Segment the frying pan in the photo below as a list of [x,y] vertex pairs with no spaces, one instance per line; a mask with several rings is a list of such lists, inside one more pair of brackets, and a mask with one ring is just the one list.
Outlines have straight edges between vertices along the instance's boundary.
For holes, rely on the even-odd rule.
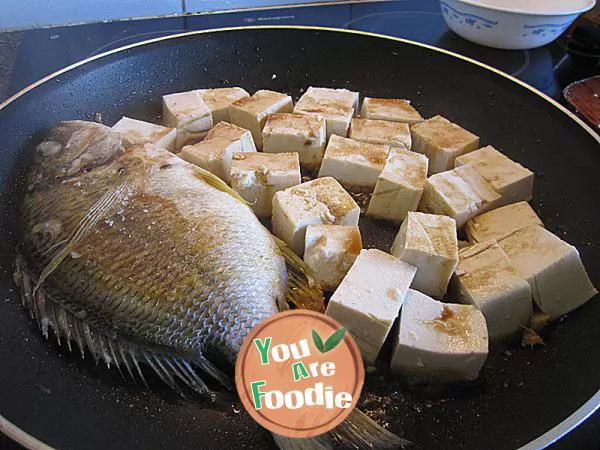
[[[520,82],[475,61],[414,42],[364,33],[305,27],[262,27],[194,32],[137,44],[92,58],[40,81],[0,106],[0,180],[2,193],[0,253],[0,428],[34,447],[29,435],[59,448],[273,448],[269,436],[242,412],[233,396],[221,393],[214,404],[192,395],[182,399],[149,375],[149,391],[106,368],[57,346],[52,337],[46,342],[21,307],[11,280],[15,224],[15,210],[22,184],[21,169],[28,164],[32,148],[46,129],[61,119],[90,118],[100,112],[105,124],[112,124],[123,115],[150,121],[159,119],[162,94],[204,87],[239,85],[251,91],[264,88],[290,93],[296,100],[307,86],[348,87],[366,96],[409,98],[426,118],[440,113],[482,137],[482,145],[492,144],[536,173],[533,205],[550,230],[577,247],[594,284],[600,287],[600,185],[595,177],[600,164],[599,137],[561,106]],[[555,428],[531,444],[530,448],[546,446],[593,412],[600,402],[597,355],[600,348],[600,303],[597,298],[544,331],[545,346],[532,350],[513,345],[493,347],[479,381],[448,386],[410,385],[386,373],[383,362],[368,378],[360,406],[372,417],[422,448],[501,449],[518,447]],[[365,220],[361,223],[365,246],[389,249],[397,227]]]

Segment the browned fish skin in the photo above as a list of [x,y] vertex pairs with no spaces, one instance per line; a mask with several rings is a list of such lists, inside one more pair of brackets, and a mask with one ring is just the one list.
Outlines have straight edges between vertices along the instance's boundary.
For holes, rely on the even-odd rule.
[[[210,356],[223,357],[232,364],[244,338],[256,323],[277,312],[277,303],[284,294],[286,276],[284,260],[270,233],[261,225],[248,207],[227,194],[207,185],[192,166],[167,151],[148,146],[133,148],[123,156],[110,133],[104,135],[104,160],[111,160],[110,149],[118,156],[107,165],[69,176],[45,157],[38,155],[43,162],[35,168],[37,180],[25,199],[22,216],[22,243],[20,250],[35,280],[56,254],[57,244],[69,239],[83,217],[104,194],[122,180],[133,179],[127,198],[113,207],[70,252],[41,285],[47,296],[109,337],[154,345],[167,346],[185,355],[198,351]],[[62,124],[53,136],[64,136],[60,144],[65,144],[74,129],[94,127],[98,132],[88,134],[97,137],[107,127],[81,122]],[[43,149],[53,146],[45,142]]]

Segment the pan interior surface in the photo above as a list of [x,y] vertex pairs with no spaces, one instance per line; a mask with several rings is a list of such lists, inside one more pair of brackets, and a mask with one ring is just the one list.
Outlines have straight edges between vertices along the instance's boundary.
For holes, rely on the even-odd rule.
[[[118,372],[58,346],[51,337],[47,343],[22,308],[12,281],[12,263],[16,232],[15,213],[23,181],[20,170],[28,164],[32,148],[48,128],[60,120],[89,119],[100,113],[105,124],[112,125],[123,115],[143,120],[158,121],[161,111],[160,95],[204,87],[240,86],[251,92],[263,88],[290,93],[296,101],[308,86],[349,88],[365,96],[410,99],[425,118],[440,114],[481,136],[481,145],[492,145],[536,173],[532,204],[550,231],[577,247],[593,283],[600,287],[600,187],[593,172],[600,164],[598,140],[556,106],[512,80],[482,67],[435,50],[392,39],[323,29],[259,28],[192,34],[133,47],[99,58],[44,82],[0,110],[0,163],[0,179],[2,187],[0,309],[0,414],[25,431],[55,447],[92,448],[123,447],[155,448],[274,447],[267,433],[255,425],[231,396],[220,395],[214,404],[190,395],[184,399],[164,387],[147,372],[150,391],[122,378]],[[562,321],[555,322],[543,335],[546,345],[533,350],[517,347],[493,348],[478,381],[450,386],[409,386],[386,373],[383,367],[368,376],[360,407],[380,423],[414,442],[418,448],[502,449],[520,447],[559,423],[593,395],[600,388],[594,358],[600,342],[600,304],[597,297]],[[376,247],[388,251],[398,227],[364,220],[361,226],[365,248]]]

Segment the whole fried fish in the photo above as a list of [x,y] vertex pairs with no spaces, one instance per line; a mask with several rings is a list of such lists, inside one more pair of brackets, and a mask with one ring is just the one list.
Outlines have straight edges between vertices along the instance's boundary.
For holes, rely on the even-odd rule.
[[[227,385],[229,380],[222,370],[231,370],[243,340],[257,323],[292,304],[297,307],[323,311],[323,296],[299,259],[261,224],[246,204],[218,178],[164,150],[148,144],[123,150],[120,135],[99,124],[81,121],[61,122],[37,148],[21,213],[21,233],[14,274],[24,302],[47,337],[50,326],[60,342],[77,343],[83,356],[86,348],[95,358],[127,369],[130,375],[144,378],[139,362],[149,365],[168,384],[178,390],[180,381],[200,392],[209,392],[196,368]],[[352,426],[341,426],[333,436],[337,442],[365,442],[377,448],[402,442],[357,411]],[[313,448],[325,445],[323,440],[296,440],[276,437],[281,447]]]

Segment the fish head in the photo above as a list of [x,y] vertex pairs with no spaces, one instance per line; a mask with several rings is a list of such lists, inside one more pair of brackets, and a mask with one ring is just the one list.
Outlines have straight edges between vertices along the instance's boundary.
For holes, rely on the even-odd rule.
[[123,154],[124,150],[120,134],[112,131],[110,127],[98,123],[81,121],[64,121],[53,128],[46,139],[36,147],[35,160],[35,170],[33,170],[33,182],[44,180],[68,178],[106,164]]

